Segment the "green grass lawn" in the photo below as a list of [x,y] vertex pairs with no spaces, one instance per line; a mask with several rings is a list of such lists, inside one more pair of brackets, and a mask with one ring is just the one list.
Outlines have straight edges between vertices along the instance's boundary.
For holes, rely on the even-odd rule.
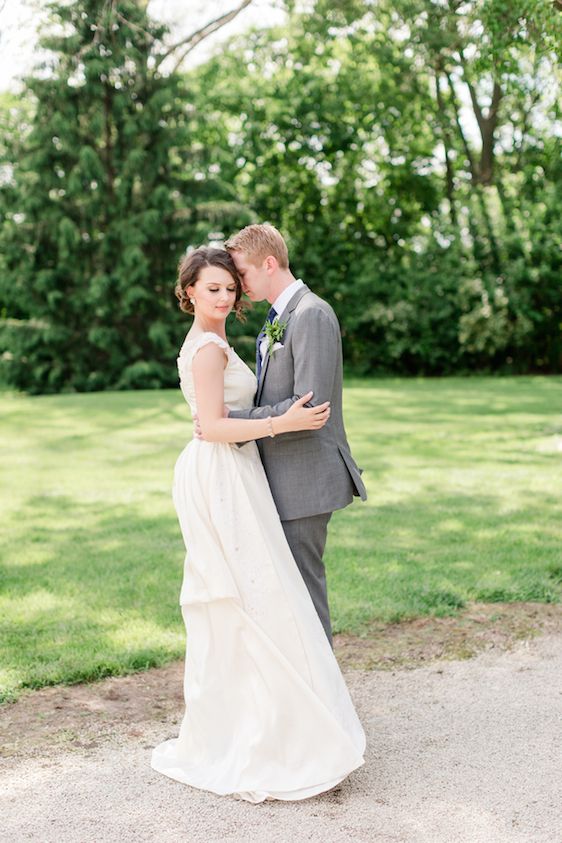
[[[361,633],[371,619],[392,620],[458,611],[467,600],[502,601],[559,601],[562,591],[562,378],[528,377],[504,379],[476,378],[352,380],[347,383],[345,398],[348,433],[354,454],[363,471],[370,499],[333,515],[326,557],[334,630]],[[33,397],[0,393],[2,460],[2,589],[0,597],[0,698],[13,699],[20,688],[83,680],[145,668],[184,654],[184,631],[178,605],[184,550],[171,498],[173,464],[191,434],[190,416],[178,390]]]

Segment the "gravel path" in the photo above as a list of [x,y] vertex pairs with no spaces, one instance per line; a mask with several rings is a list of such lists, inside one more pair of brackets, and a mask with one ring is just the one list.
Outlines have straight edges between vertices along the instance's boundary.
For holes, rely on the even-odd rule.
[[510,652],[486,652],[468,661],[441,661],[414,670],[376,671],[345,670],[345,674],[367,734],[368,750],[365,765],[331,793],[297,803],[265,803],[254,805],[197,791],[153,773],[148,764],[152,744],[174,734],[180,709],[163,722],[145,723],[141,732],[117,733],[93,748],[63,749],[41,757],[8,758],[1,764],[0,841],[7,843],[34,840],[44,843],[129,843],[146,840],[155,843],[263,843],[309,842],[330,843],[562,843],[562,635],[554,634],[523,642]]

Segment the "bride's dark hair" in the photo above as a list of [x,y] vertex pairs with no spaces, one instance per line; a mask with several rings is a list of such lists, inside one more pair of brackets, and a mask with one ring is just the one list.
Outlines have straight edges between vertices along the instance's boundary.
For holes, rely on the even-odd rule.
[[234,308],[237,319],[245,321],[244,310],[249,304],[242,300],[242,291],[241,282],[234,262],[229,252],[216,247],[200,246],[181,257],[178,266],[178,278],[175,290],[175,294],[179,301],[179,306],[181,310],[189,314],[194,315],[194,308],[189,299],[187,292],[188,287],[192,286],[197,282],[201,270],[207,266],[219,267],[230,273],[236,285],[236,294]]

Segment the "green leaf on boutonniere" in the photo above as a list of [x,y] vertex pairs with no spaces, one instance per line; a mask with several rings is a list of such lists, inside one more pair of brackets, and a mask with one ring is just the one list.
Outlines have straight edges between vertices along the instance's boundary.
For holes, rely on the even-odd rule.
[[279,322],[279,318],[277,315],[272,322],[265,325],[265,333],[268,340],[268,352],[271,356],[273,347],[276,342],[280,342],[287,326],[287,322]]

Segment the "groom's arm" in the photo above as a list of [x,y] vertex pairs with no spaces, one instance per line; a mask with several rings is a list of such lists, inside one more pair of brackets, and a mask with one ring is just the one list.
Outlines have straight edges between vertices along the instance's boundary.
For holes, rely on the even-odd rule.
[[[283,414],[298,399],[311,390],[315,393],[306,406],[315,406],[331,399],[335,374],[338,363],[339,349],[341,340],[338,323],[335,317],[319,308],[309,308],[296,318],[298,322],[294,327],[291,338],[294,366],[293,394],[275,405],[267,405],[241,410],[230,411],[229,418],[260,419]],[[300,431],[282,435],[289,436],[300,438],[304,435],[312,435],[315,431]]]

